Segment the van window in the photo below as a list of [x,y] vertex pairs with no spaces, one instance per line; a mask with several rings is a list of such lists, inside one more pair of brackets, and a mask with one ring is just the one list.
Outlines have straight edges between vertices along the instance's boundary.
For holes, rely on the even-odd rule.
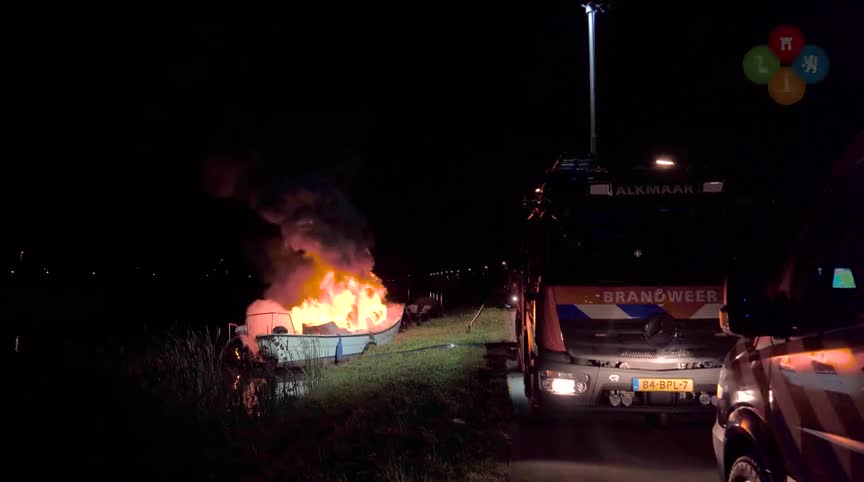
[[791,295],[793,303],[801,307],[807,319],[801,320],[808,329],[827,329],[853,325],[864,322],[864,290],[859,282],[864,272],[864,224],[860,210],[861,203],[839,202],[827,203],[828,209],[823,209],[820,221],[808,227],[797,257],[794,281]]

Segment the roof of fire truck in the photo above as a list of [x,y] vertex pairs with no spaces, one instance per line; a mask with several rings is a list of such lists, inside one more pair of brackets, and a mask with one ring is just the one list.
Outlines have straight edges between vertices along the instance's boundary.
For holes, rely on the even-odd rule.
[[588,158],[561,157],[544,174],[542,183],[534,189],[534,201],[580,197],[587,195],[603,195],[616,196],[622,193],[622,188],[630,195],[639,195],[666,194],[660,189],[643,192],[636,187],[672,186],[670,194],[679,194],[674,186],[685,186],[684,193],[718,193],[727,191],[723,178],[717,174],[682,166],[677,166],[671,169],[658,169],[651,166],[638,166],[625,169],[610,170],[599,165],[595,160]]

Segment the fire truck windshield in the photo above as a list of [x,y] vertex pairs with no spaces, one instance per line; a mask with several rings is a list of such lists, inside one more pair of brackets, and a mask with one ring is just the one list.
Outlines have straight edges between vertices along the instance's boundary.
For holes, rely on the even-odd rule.
[[729,248],[725,234],[729,232],[724,222],[726,215],[718,196],[689,196],[645,198],[644,197],[584,197],[583,202],[556,209],[554,219],[545,223],[542,236],[545,246],[544,272],[550,277],[568,283],[644,283],[648,284],[691,283],[718,283],[722,281],[722,273],[728,262]]

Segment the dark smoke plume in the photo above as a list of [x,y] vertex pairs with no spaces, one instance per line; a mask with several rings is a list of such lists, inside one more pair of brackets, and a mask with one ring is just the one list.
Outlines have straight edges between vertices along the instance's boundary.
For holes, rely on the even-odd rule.
[[242,201],[265,221],[277,227],[281,235],[278,246],[267,253],[265,279],[271,284],[264,297],[277,301],[285,307],[290,307],[308,297],[316,295],[317,280],[324,276],[321,266],[330,266],[362,278],[370,276],[374,264],[370,250],[373,241],[364,217],[352,205],[343,193],[319,179],[297,177],[289,179],[254,172],[247,167],[222,160],[215,160],[208,165],[207,189],[213,195]]

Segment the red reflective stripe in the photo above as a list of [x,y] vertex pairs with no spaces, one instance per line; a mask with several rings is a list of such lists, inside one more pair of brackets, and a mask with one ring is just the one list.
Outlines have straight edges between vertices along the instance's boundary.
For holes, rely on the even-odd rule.
[[565,352],[566,350],[563,339],[556,307],[555,290],[554,288],[545,289],[543,317],[538,322],[540,334],[540,344],[544,349],[552,351]]
[[653,304],[660,305],[690,303],[707,304],[722,303],[723,287],[710,285],[686,286],[649,286],[635,285],[633,286],[556,286],[547,288],[555,291],[555,301],[560,304]]

